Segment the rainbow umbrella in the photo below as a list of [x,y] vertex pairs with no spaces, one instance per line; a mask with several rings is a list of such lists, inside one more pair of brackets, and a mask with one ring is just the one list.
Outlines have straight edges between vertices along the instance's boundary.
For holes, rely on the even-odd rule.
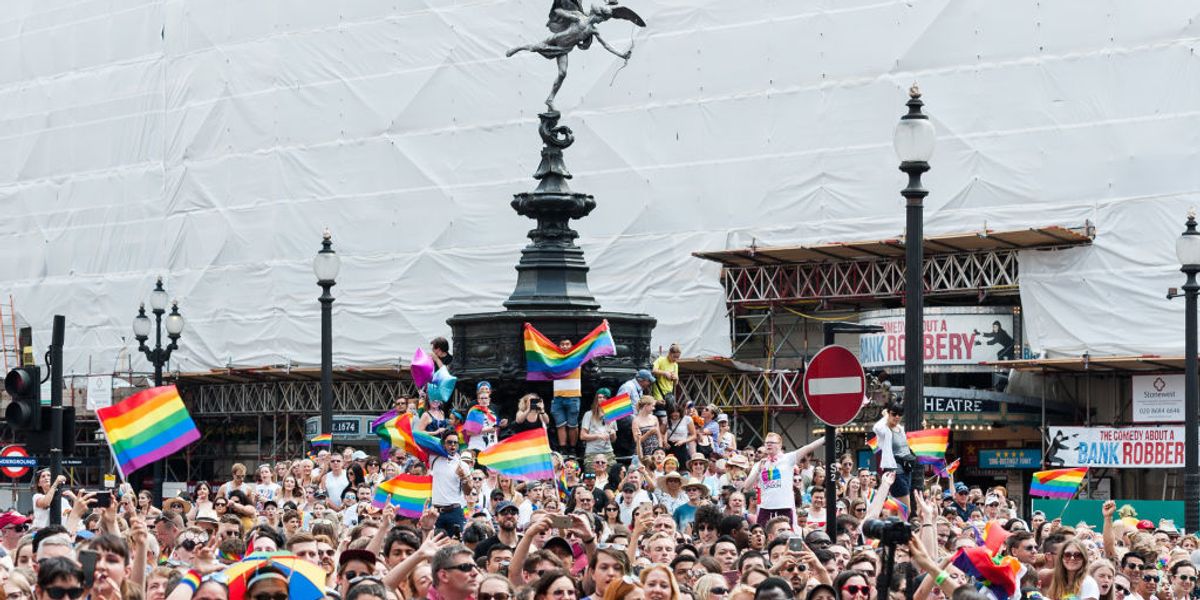
[[321,600],[324,595],[326,575],[322,568],[289,552],[259,552],[250,554],[241,560],[227,567],[223,573],[228,583],[230,600],[242,600],[246,597],[247,585],[259,569],[268,567],[280,571],[288,580],[290,600]]

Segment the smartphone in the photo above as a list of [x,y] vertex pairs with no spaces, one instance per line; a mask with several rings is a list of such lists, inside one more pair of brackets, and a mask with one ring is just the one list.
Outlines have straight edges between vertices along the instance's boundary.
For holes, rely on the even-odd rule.
[[84,490],[85,493],[92,493],[96,494],[94,501],[94,506],[97,508],[105,508],[111,506],[112,495],[112,491],[108,489],[96,489],[94,490]]
[[801,552],[806,549],[803,538],[800,536],[795,536],[788,538],[787,548],[789,552]]
[[568,529],[574,526],[574,521],[570,516],[564,515],[550,515],[549,519],[552,527],[562,530],[563,529]]
[[99,553],[89,550],[81,550],[78,554],[79,561],[82,567],[84,577],[83,582],[84,589],[91,589],[94,584],[94,575]]

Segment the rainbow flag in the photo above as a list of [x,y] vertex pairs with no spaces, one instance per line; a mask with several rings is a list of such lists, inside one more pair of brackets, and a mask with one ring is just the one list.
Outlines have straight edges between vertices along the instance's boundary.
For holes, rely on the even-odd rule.
[[397,416],[396,411],[392,410],[373,421],[373,430],[381,439],[381,451],[385,456],[392,446],[401,448],[407,453],[413,455],[423,462],[428,463],[430,455],[448,456],[438,439],[428,432],[413,429],[413,417],[411,413],[405,413]]
[[993,519],[987,522],[984,527],[980,540],[981,544],[991,551],[993,555],[999,555],[1004,544],[1010,533],[1002,528],[1002,523],[998,520]]
[[175,386],[171,385],[144,390],[112,406],[97,409],[96,414],[123,474],[125,478],[139,468],[165,458],[199,439],[200,435]]
[[332,434],[318,434],[313,437],[310,442],[311,446],[316,447],[332,447]]
[[947,465],[944,460],[937,464],[933,465],[934,470],[940,477],[951,478],[956,472],[960,464],[960,459],[956,459],[955,461]]
[[477,405],[469,410],[462,426],[463,432],[472,436],[480,434],[484,428],[489,426],[497,421],[488,408]]
[[945,454],[949,439],[950,431],[947,427],[939,429],[930,429],[907,433],[907,440],[910,448],[920,464],[930,464],[934,465],[945,462]]
[[605,425],[634,415],[634,408],[627,392],[604,400],[599,403],[599,408]]
[[1074,468],[1034,472],[1029,492],[1030,496],[1038,496],[1062,499],[1073,499],[1087,472],[1087,466]]
[[502,475],[515,479],[531,481],[540,480],[555,479],[554,471],[549,443],[545,429],[538,428],[519,433],[501,441],[495,445],[480,451],[476,459],[478,464],[492,468]]
[[1017,589],[1017,574],[1020,569],[1020,565],[1016,558],[1009,556],[994,559],[992,553],[988,549],[979,547],[960,548],[952,560],[952,564],[987,587],[1000,591],[1002,594],[992,594],[996,597],[1010,598]]
[[867,440],[867,446],[874,452],[878,452],[878,441],[877,436],[873,436]]
[[883,507],[884,508],[890,511],[902,520],[907,521],[909,518],[909,511],[907,506],[894,497],[889,496],[885,501]]
[[527,365],[527,381],[550,381],[567,377],[589,360],[598,357],[616,355],[616,347],[610,332],[608,323],[605,319],[599,326],[577,343],[566,354],[560,351],[557,343],[551,341],[538,331],[530,323],[525,323],[524,336],[524,346]]
[[432,495],[432,476],[428,475],[423,476],[402,474],[381,483],[375,488],[372,501],[372,505],[377,508],[384,508],[389,505],[396,506],[396,513],[406,517],[419,518]]

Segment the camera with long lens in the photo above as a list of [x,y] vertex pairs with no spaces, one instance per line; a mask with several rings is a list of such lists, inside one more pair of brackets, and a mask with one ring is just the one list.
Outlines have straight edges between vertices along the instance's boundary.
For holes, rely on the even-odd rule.
[[887,519],[871,519],[864,522],[862,529],[864,535],[868,538],[879,540],[882,545],[895,545],[908,543],[912,536],[912,528],[908,523],[897,518],[892,517]]

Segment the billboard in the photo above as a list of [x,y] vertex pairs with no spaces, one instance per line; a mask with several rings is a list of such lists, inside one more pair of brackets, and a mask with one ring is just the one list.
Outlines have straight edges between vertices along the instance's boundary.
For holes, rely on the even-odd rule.
[[[1015,333],[1013,309],[1008,307],[931,307],[924,310],[924,362],[926,367],[977,367],[981,362],[1013,359],[1020,344],[1019,335]],[[906,336],[903,309],[895,310],[871,311],[862,313],[859,322],[865,325],[878,325],[885,330],[881,333],[864,334],[860,338],[860,358],[865,368],[903,366],[905,357],[904,346]]]
[[1072,467],[1129,468],[1182,468],[1184,464],[1184,428],[1180,426],[1146,426],[1124,428],[1102,427],[1047,427],[1045,463],[1048,468]]
[[1174,375],[1141,375],[1131,377],[1132,385],[1132,422],[1139,423],[1184,422],[1184,396],[1185,376],[1181,374]]

